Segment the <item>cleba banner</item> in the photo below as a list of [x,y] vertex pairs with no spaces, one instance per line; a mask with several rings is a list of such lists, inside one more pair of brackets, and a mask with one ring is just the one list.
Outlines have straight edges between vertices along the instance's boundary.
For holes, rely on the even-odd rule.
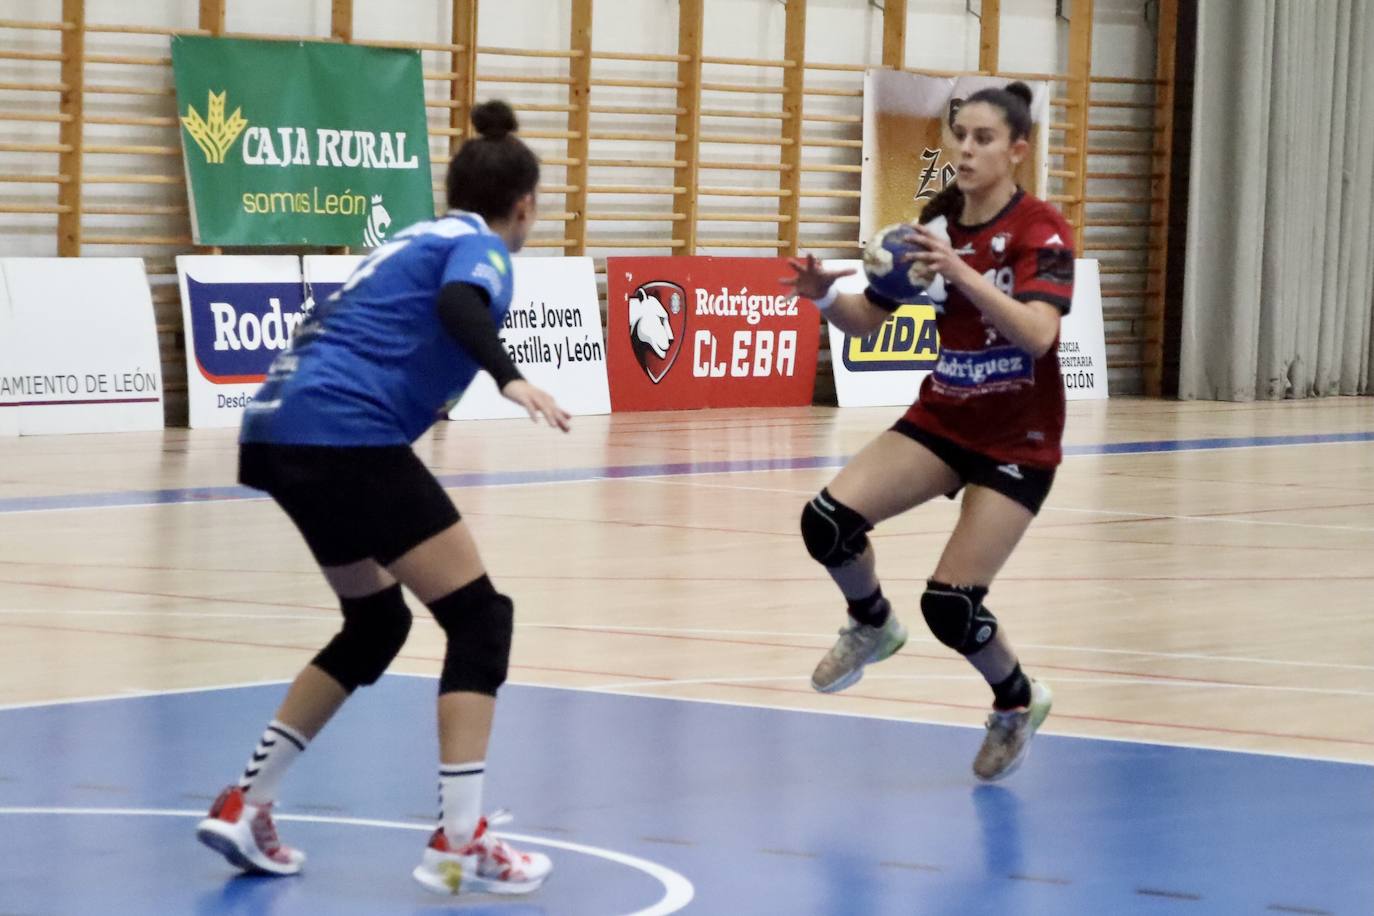
[[611,404],[614,411],[810,405],[819,349],[819,318],[813,305],[799,300],[778,281],[790,273],[783,258],[680,257],[610,258],[607,262],[607,333]]
[[191,428],[238,426],[244,408],[252,398],[276,355],[286,348],[297,325],[304,319],[304,292],[300,262],[296,256],[178,256],[177,262],[187,349],[189,417]]
[[340,245],[370,248],[380,246],[394,229],[433,217],[433,195],[421,65],[418,51],[314,42],[252,40],[176,35],[170,41],[194,239],[198,245]]

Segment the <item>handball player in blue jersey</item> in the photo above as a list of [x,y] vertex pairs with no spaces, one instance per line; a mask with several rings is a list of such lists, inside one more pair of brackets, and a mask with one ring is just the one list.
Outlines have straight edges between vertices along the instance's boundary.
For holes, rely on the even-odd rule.
[[493,835],[481,810],[484,763],[498,689],[506,677],[513,626],[513,603],[490,582],[470,533],[444,490],[410,447],[466,389],[480,370],[491,373],[502,395],[566,433],[570,419],[551,396],[524,380],[497,334],[512,301],[512,253],[520,250],[536,219],[539,162],[517,135],[515,115],[505,103],[492,101],[472,110],[477,135],[464,143],[448,166],[448,214],[407,228],[366,257],[338,293],[318,305],[277,360],[245,414],[240,439],[240,481],[270,494],[298,528],[342,605],[343,627],[294,681],[237,783],[223,791],[197,829],[198,838],[242,870],[277,875],[298,874],[305,855],[279,842],[270,811],[287,768],[356,689],[376,682],[402,648],[412,623],[402,584],[427,606],[448,637],[438,697],[440,822],[412,875],[425,887],[442,895],[470,891],[517,894],[536,890],[552,868],[546,855],[519,851]]

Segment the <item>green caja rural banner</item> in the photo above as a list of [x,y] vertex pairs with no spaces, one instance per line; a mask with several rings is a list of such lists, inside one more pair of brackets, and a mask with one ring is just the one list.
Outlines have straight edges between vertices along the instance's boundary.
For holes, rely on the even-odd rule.
[[195,243],[203,245],[298,245],[376,247],[395,230],[435,215],[419,52],[322,43],[173,36],[172,57]]

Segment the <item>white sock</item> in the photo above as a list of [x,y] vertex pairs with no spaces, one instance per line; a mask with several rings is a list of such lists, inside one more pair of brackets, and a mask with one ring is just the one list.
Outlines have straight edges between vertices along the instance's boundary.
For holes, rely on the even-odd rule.
[[450,842],[456,845],[466,843],[474,832],[481,816],[482,795],[485,765],[483,761],[456,764],[441,764],[439,769],[440,811],[440,824]]
[[279,784],[286,771],[308,744],[308,740],[296,730],[281,722],[274,719],[268,726],[247,765],[239,783],[245,794],[245,801],[251,804],[260,805],[274,801]]

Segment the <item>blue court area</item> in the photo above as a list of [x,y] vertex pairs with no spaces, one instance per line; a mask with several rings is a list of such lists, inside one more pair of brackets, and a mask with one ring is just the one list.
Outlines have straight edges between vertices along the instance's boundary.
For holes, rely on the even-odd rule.
[[517,813],[507,830],[555,857],[555,871],[541,892],[527,899],[460,898],[456,905],[423,893],[408,877],[433,824],[436,802],[432,680],[392,676],[358,695],[300,761],[284,783],[281,833],[310,856],[302,877],[282,879],[243,878],[192,839],[194,823],[221,785],[233,780],[285,687],[254,687],[0,710],[0,914],[478,914],[876,914],[1368,914],[1374,912],[1374,767],[1041,735],[1026,766],[1000,787],[977,786],[968,769],[979,731],[896,721],[520,686],[506,687],[489,763],[487,803]]

